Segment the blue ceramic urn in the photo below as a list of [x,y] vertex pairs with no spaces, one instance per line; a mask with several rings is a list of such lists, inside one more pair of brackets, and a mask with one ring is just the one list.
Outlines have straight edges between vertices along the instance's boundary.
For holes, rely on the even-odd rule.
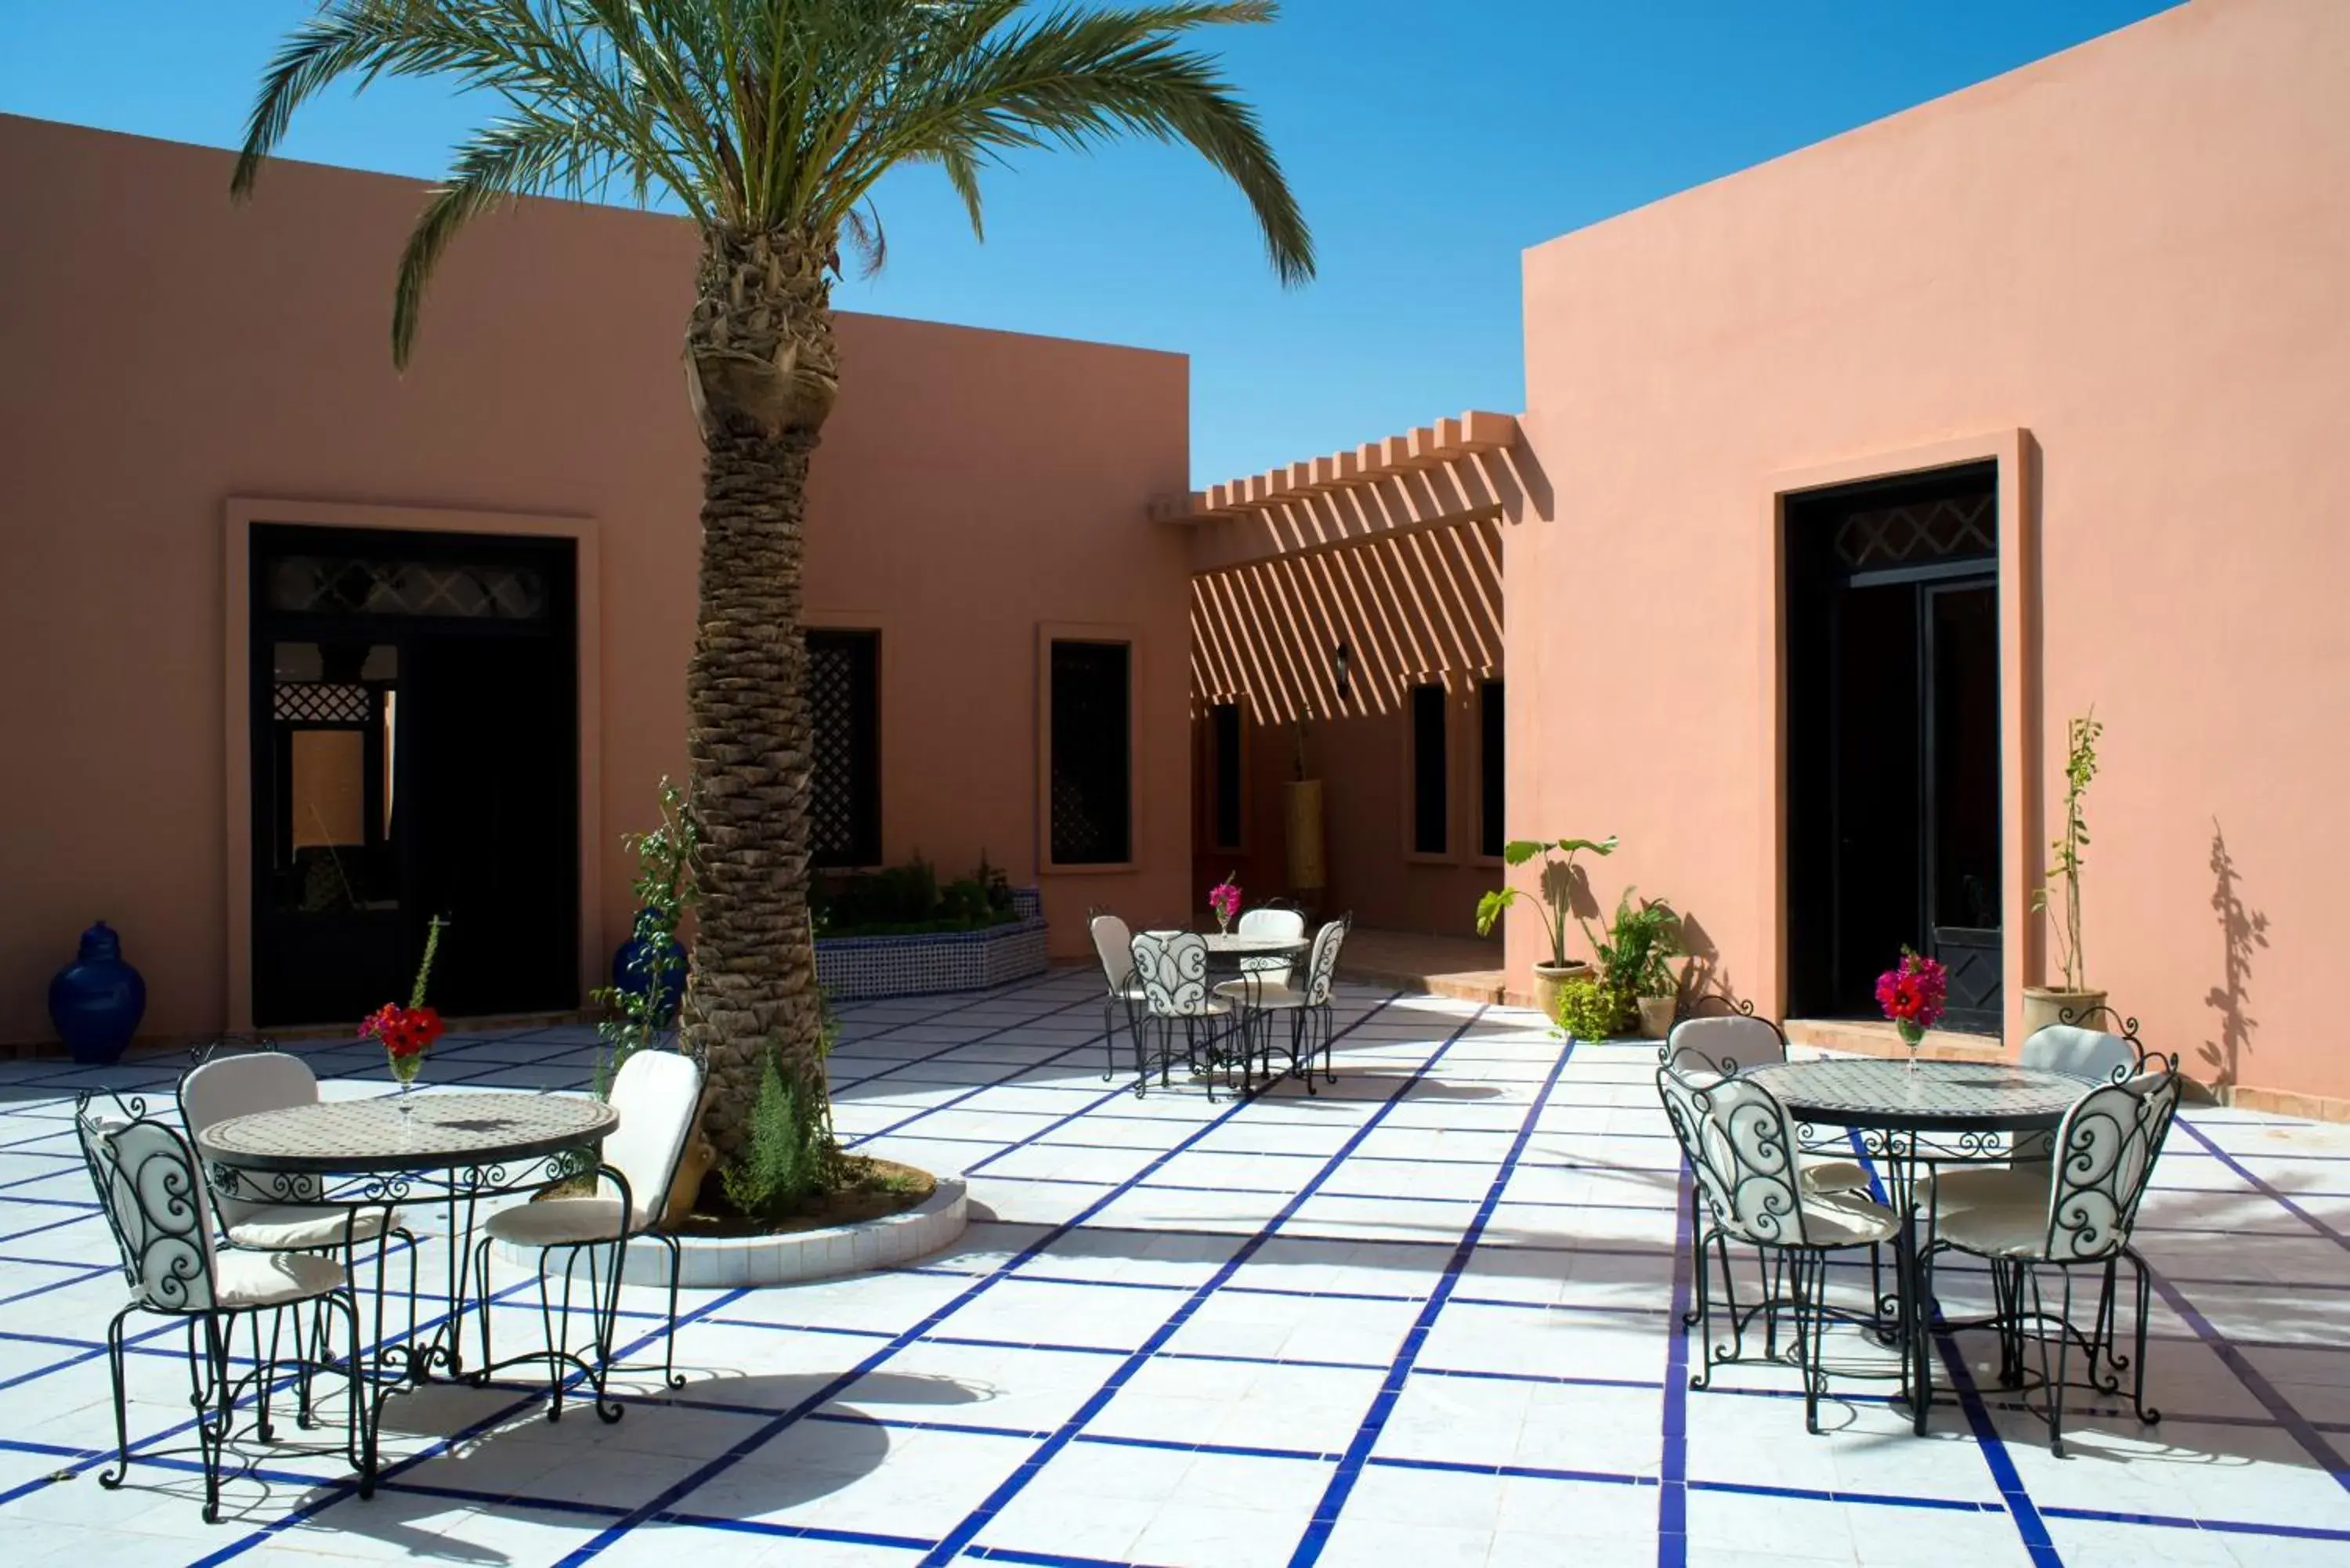
[[[630,938],[615,951],[612,968],[612,987],[629,995],[642,995],[651,984],[649,961],[653,951],[646,933],[659,929],[662,912],[650,907],[638,911]],[[675,1022],[685,987],[686,971],[682,944],[675,949],[678,961],[665,977],[655,1010],[654,1023],[664,1028]]]
[[53,1024],[78,1064],[101,1064],[114,1062],[131,1040],[143,1015],[147,992],[140,973],[121,958],[120,937],[101,919],[82,934],[77,961],[54,976],[48,991],[48,1007]]

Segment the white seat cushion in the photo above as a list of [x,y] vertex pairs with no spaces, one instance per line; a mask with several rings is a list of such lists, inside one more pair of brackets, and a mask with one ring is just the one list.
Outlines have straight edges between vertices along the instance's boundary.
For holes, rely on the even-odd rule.
[[486,1225],[492,1238],[527,1246],[547,1247],[615,1240],[621,1227],[621,1206],[617,1197],[598,1196],[555,1199],[513,1205],[492,1215]]
[[258,1251],[313,1251],[343,1246],[347,1238],[354,1241],[373,1241],[386,1230],[387,1213],[382,1208],[361,1209],[354,1211],[330,1206],[274,1205],[257,1207],[236,1216],[228,1226],[227,1236],[235,1246]]
[[1268,979],[1263,981],[1233,980],[1220,982],[1215,988],[1218,995],[1229,1001],[1245,1003],[1267,1010],[1297,1009],[1308,1005],[1305,994],[1293,986]]
[[2005,1167],[1958,1168],[1936,1172],[1930,1191],[1939,1227],[1946,1231],[1949,1219],[1960,1213],[1986,1208],[2028,1211],[2043,1232],[2053,1169],[2046,1163],[2030,1162]]
[[216,1255],[214,1266],[215,1301],[222,1309],[243,1309],[277,1305],[319,1296],[348,1282],[341,1262],[305,1251],[244,1252],[224,1250]]
[[1858,1163],[1849,1160],[1832,1159],[1803,1164],[1801,1175],[1806,1195],[1849,1191],[1866,1194],[1870,1185],[1867,1173]]
[[1891,1210],[1852,1193],[1825,1193],[1803,1199],[1802,1212],[1805,1243],[1813,1246],[1835,1247],[1874,1244],[1892,1237],[1898,1224]]
[[[1986,1183],[1969,1199],[1953,1206],[1948,1189],[1953,1184],[1946,1178],[1938,1195],[1937,1233],[1939,1239],[1968,1251],[1985,1256],[2039,1257],[2047,1247],[2049,1225],[2048,1195],[2044,1183],[2035,1187],[2027,1179],[2007,1184],[2003,1194]],[[1986,1177],[2009,1175],[2003,1171],[1971,1173]]]

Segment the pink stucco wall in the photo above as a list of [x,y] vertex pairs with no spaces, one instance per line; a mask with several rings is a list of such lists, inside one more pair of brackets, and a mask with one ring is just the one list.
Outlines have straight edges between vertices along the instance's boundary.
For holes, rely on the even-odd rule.
[[[1519,829],[1624,836],[1601,880],[1672,895],[1702,922],[1731,986],[1777,1007],[1773,770],[1763,721],[1770,598],[1763,576],[1775,475],[1888,466],[1920,448],[2017,440],[2030,462],[2012,533],[2038,533],[2010,677],[2032,755],[2011,781],[2010,818],[2037,824],[2061,754],[2065,717],[2094,703],[2107,725],[2085,896],[2090,978],[2205,1079],[2350,1096],[2350,1056],[2338,1044],[2350,818],[2340,807],[2350,739],[2350,628],[2339,602],[2350,568],[2350,446],[2341,428],[2350,378],[2350,8],[2334,0],[2202,0],[2023,70],[1530,251],[1524,259],[1530,434],[1556,488],[1555,514],[1512,537],[1510,808]],[[2231,965],[2215,896],[2226,891],[2260,921]],[[1534,931],[1516,927],[1510,956],[1522,977]],[[2011,875],[2038,863],[2038,843],[2018,840]],[[2213,863],[2221,834],[2233,880],[2223,889]]]
[[[544,202],[484,222],[455,247],[430,303],[414,367],[396,377],[386,351],[390,272],[420,192],[408,182],[293,164],[272,169],[254,206],[230,207],[226,154],[0,116],[0,1043],[47,1037],[43,987],[90,918],[115,922],[151,985],[147,1033],[220,1027],[227,1003],[223,527],[232,496],[588,518],[596,539],[599,737],[590,793],[600,803],[601,898],[588,940],[607,950],[626,924],[628,865],[618,835],[648,823],[655,780],[683,770],[683,666],[690,646],[697,553],[698,457],[678,357],[694,241],[674,220]],[[890,858],[920,850],[953,872],[985,852],[1024,881],[1036,868],[1036,628],[1048,621],[1128,628],[1139,646],[1138,867],[1044,881],[1057,947],[1076,950],[1084,906],[1107,901],[1158,920],[1183,909],[1188,871],[1184,544],[1145,520],[1149,498],[1186,487],[1188,364],[1178,356],[851,315],[840,322],[846,389],[816,468],[808,568],[810,618],[884,631],[883,826]]]

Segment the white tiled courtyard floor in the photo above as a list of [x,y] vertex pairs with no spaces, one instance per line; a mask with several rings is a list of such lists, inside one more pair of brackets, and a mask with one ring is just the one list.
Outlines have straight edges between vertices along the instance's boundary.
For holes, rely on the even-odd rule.
[[[241,1440],[218,1526],[200,1521],[176,1328],[146,1319],[130,1366],[137,1461],[122,1490],[96,1484],[111,1436],[102,1334],[122,1289],[69,1126],[75,1091],[100,1084],[168,1096],[175,1063],[151,1059],[100,1072],[41,1063],[0,1066],[0,1563],[140,1564],[397,1558],[480,1564],[858,1563],[1458,1564],[2349,1563],[2350,1130],[2205,1109],[2175,1131],[2138,1236],[2158,1273],[2150,1383],[2158,1428],[2095,1405],[2073,1417],[2069,1459],[2052,1459],[2037,1418],[1974,1391],[1991,1345],[1967,1335],[1943,1361],[1977,1369],[1918,1439],[1886,1405],[1887,1385],[1839,1380],[1820,1437],[1806,1436],[1786,1372],[1742,1366],[1688,1391],[1679,1162],[1652,1087],[1653,1048],[1630,1043],[1565,1050],[1530,1014],[1350,990],[1341,999],[1336,1086],[1211,1105],[1196,1085],[1139,1099],[1102,1079],[1097,981],[1061,971],[990,996],[850,1005],[835,1064],[840,1130],[862,1148],[972,1178],[975,1220],[961,1244],[915,1268],[790,1289],[686,1293],[678,1394],[630,1378],[626,1418],[606,1427],[577,1405],[552,1426],[527,1385],[434,1389],[389,1404],[381,1492],[359,1501],[344,1461]],[[428,1072],[435,1086],[580,1088],[593,1059],[584,1029],[446,1040]],[[346,1045],[305,1050],[336,1095],[382,1091],[380,1057]],[[505,1266],[504,1347],[538,1331]],[[625,1332],[650,1334],[659,1294],[630,1288]]]

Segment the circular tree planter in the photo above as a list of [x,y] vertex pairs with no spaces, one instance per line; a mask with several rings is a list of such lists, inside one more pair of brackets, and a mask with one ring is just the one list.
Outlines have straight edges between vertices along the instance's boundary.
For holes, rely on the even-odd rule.
[[[680,1238],[681,1286],[728,1288],[788,1284],[904,1264],[943,1249],[961,1236],[967,1223],[967,1187],[961,1177],[940,1177],[931,1194],[915,1208],[855,1223],[785,1233],[739,1237],[683,1236]],[[629,1244],[622,1279],[631,1284],[666,1286],[669,1270],[667,1251],[660,1242],[641,1237]],[[536,1248],[519,1248],[498,1242],[501,1257],[527,1270],[539,1266],[540,1255]]]

